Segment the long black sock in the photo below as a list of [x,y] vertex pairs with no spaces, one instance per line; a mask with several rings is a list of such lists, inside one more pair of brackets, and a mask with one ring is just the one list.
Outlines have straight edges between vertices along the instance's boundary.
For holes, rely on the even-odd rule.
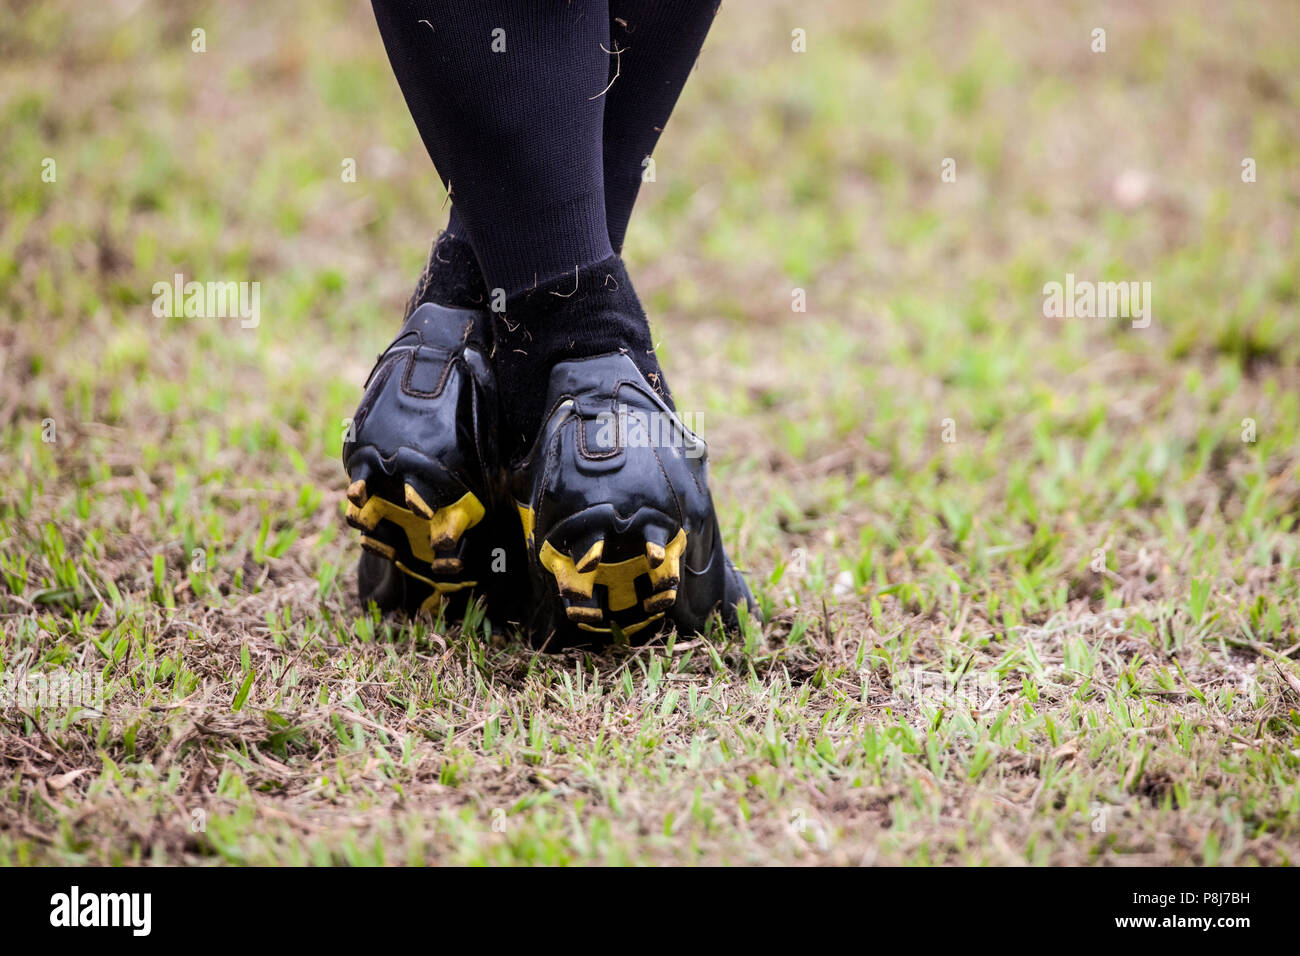
[[610,54],[608,0],[480,0],[452,5],[431,0],[371,0],[392,66],[424,143],[455,204],[490,289],[501,288],[506,298],[600,262],[611,255],[605,214],[602,157],[604,90],[608,82]]
[[647,321],[621,259],[615,256],[509,299],[505,313],[495,317],[493,365],[496,369],[503,414],[502,446],[508,460],[522,457],[529,449],[541,425],[551,368],[561,361],[615,352],[627,353],[645,377],[671,407],[672,402],[655,355]]
[[448,8],[431,0],[371,0],[396,77],[428,151],[453,198],[454,207],[485,278],[490,304],[506,303],[504,312],[495,311],[493,363],[498,375],[504,425],[503,442],[514,456],[527,450],[540,424],[550,371],[558,361],[613,351],[625,352],[667,398],[646,319],[623,266],[610,245],[604,198],[603,116],[610,75],[609,0],[484,0]]
[[717,0],[609,0],[610,36],[616,53],[609,70],[611,85],[606,95],[603,137],[603,161],[607,226],[613,251],[621,251],[632,210],[643,181],[646,162],[666,124],[699,53],[718,8]]

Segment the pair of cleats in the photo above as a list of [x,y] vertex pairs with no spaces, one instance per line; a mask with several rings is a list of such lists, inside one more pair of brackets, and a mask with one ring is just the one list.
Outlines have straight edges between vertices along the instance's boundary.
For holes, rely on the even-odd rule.
[[518,463],[504,463],[498,443],[498,391],[490,362],[491,320],[487,311],[451,308],[423,301],[410,312],[398,336],[376,362],[343,446],[343,461],[348,477],[346,521],[361,532],[359,597],[383,610],[460,617],[476,594],[485,595],[489,620],[499,626],[511,621],[526,626],[535,644],[551,647],[606,644],[621,637],[640,642],[670,627],[682,634],[704,633],[715,614],[734,629],[741,604],[756,611],[750,590],[725,554],[707,482],[707,448],[660,398],[627,355],[616,353],[562,362],[552,369],[542,428],[530,452]]

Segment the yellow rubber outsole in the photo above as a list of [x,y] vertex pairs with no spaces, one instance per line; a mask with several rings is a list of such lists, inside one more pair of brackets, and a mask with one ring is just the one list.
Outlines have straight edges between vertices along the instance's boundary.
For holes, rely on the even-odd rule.
[[[537,557],[543,567],[555,580],[568,619],[584,631],[603,633],[614,632],[606,616],[633,608],[638,604],[636,581],[643,576],[648,577],[652,593],[639,603],[648,616],[643,620],[618,627],[624,634],[631,635],[659,621],[676,601],[682,559],[687,543],[687,532],[680,528],[677,535],[665,545],[645,541],[645,554],[617,562],[602,562],[605,540],[598,540],[577,560],[554,547],[549,540],[543,542]],[[532,509],[520,505],[519,509],[526,536],[531,540],[534,523]],[[608,611],[592,602],[597,584],[605,588]]]
[[[365,497],[365,483],[362,479],[349,488],[349,503],[346,513],[348,523],[365,531],[376,531],[381,521],[388,521],[400,527],[405,534],[412,556],[427,563],[436,570],[458,573],[461,568],[444,565],[440,568],[437,562],[450,560],[444,555],[440,557],[435,550],[453,548],[465,532],[479,523],[486,514],[485,508],[472,493],[467,493],[455,502],[441,509],[431,509],[411,486],[405,486],[407,503],[414,507],[403,507],[378,496]],[[358,505],[359,498],[364,504]]]
[[345,517],[349,524],[362,530],[362,548],[393,562],[402,573],[431,587],[434,591],[420,609],[434,612],[452,593],[476,586],[478,581],[446,581],[415,570],[399,558],[396,548],[367,534],[375,531],[384,520],[396,526],[405,534],[412,558],[425,563],[432,574],[458,575],[464,570],[461,558],[438,553],[455,547],[463,535],[482,520],[486,512],[481,502],[471,493],[467,493],[455,502],[441,509],[432,509],[410,485],[405,485],[406,508],[378,496],[368,496],[364,478],[351,483],[347,490],[348,505]]

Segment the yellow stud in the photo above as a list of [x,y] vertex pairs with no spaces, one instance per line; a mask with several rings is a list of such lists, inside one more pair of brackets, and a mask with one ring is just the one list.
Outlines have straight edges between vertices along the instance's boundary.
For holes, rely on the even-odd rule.
[[602,611],[598,608],[594,608],[579,606],[570,606],[566,608],[566,615],[570,620],[578,623],[597,624],[603,623],[604,619]]
[[680,563],[686,547],[687,539],[685,529],[680,529],[677,535],[666,546],[664,560],[657,566],[651,566],[648,571],[653,590],[662,591],[675,586],[680,579]]
[[372,531],[376,528],[381,518],[381,510],[373,507],[374,502],[382,499],[375,499],[366,503],[366,508],[360,508],[350,502],[346,510],[346,519],[350,525]]
[[594,543],[591,547],[576,565],[576,570],[581,573],[587,573],[595,570],[598,565],[603,554],[604,540],[602,539]]
[[669,589],[650,596],[643,601],[643,607],[648,612],[665,611],[672,606],[675,601],[677,593],[675,589]]
[[359,508],[365,504],[366,498],[366,481],[363,479],[358,479],[350,484],[345,495],[351,503]]
[[433,510],[410,484],[406,484],[404,491],[406,505],[410,510],[423,517],[431,520],[434,516]]
[[431,514],[429,526],[429,542],[435,548],[447,548],[454,547],[456,543],[467,530],[480,522],[485,515],[485,508],[473,495],[468,493],[456,502]]
[[392,546],[367,536],[363,535],[361,541],[362,548],[389,560],[395,560],[396,556],[396,551]]
[[570,594],[588,599],[592,597],[596,576],[599,568],[586,572],[580,572],[571,558],[552,546],[548,540],[543,545],[539,555],[540,562],[555,578],[561,594]]
[[405,574],[434,588],[445,595],[457,591],[463,590],[477,586],[478,581],[464,581],[458,582],[436,581],[414,571],[400,561],[395,562],[397,568]]

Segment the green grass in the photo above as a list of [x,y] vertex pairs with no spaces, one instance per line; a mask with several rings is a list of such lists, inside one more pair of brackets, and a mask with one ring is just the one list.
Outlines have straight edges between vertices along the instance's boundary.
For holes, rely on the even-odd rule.
[[[711,442],[714,488],[729,543],[758,590],[764,616],[743,631],[593,655],[535,655],[517,638],[490,637],[481,621],[403,625],[371,619],[355,600],[356,538],[342,525],[341,435],[374,355],[388,340],[446,210],[364,4],[19,3],[0,35],[0,615],[4,674],[61,669],[103,678],[104,711],[0,707],[0,861],[14,863],[779,863],[1288,864],[1300,855],[1300,361],[1300,52],[1294,3],[1183,4],[729,3],[662,143],[626,250],[678,399]],[[154,318],[151,287],[180,271],[187,279],[261,282],[262,321]],[[1042,286],[1065,277],[1152,283],[1154,321],[1044,318]],[[1092,28],[1107,29],[1107,52],[1090,52]],[[790,51],[793,28],[807,30],[807,53]],[[207,53],[190,52],[193,28],[205,29]]]

